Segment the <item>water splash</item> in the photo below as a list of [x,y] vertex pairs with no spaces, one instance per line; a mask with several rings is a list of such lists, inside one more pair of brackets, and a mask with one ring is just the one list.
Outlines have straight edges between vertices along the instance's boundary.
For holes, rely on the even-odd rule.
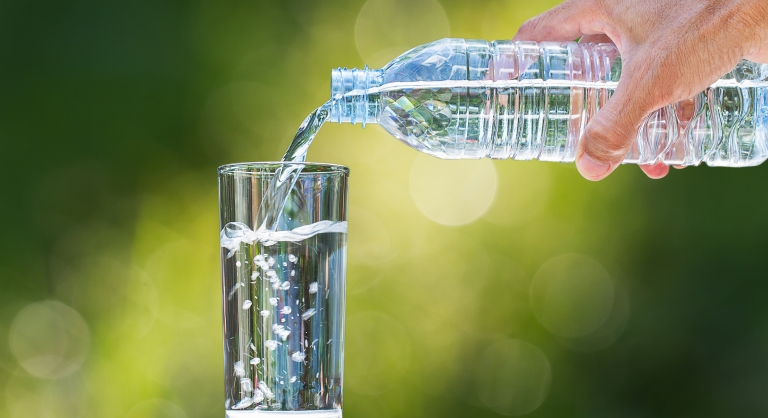
[[[227,223],[220,233],[220,246],[229,250],[227,258],[232,257],[239,248],[241,244],[246,244],[251,245],[255,242],[260,242],[266,246],[270,246],[280,242],[298,242],[319,234],[326,233],[347,233],[348,225],[346,221],[335,221],[325,220],[311,224],[298,227],[288,231],[275,231],[262,228],[255,231],[251,230],[246,224],[239,222],[233,222]],[[269,278],[277,275],[273,270],[268,270],[266,274]]]

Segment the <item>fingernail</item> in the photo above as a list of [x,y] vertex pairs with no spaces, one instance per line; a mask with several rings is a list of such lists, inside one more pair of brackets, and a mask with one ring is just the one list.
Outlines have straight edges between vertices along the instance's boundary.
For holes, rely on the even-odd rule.
[[611,165],[607,163],[599,163],[594,160],[585,153],[583,153],[576,163],[577,169],[582,176],[589,180],[596,181],[601,179],[607,175],[610,171]]

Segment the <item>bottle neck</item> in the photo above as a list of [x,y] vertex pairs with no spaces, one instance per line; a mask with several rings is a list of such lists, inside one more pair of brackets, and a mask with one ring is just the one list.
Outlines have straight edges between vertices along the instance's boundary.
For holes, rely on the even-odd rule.
[[332,71],[331,80],[331,99],[336,101],[332,105],[328,120],[333,122],[354,124],[359,122],[365,127],[366,123],[376,123],[380,112],[379,93],[369,93],[370,89],[380,86],[382,82],[382,70],[369,70],[367,66],[363,70],[339,68]]

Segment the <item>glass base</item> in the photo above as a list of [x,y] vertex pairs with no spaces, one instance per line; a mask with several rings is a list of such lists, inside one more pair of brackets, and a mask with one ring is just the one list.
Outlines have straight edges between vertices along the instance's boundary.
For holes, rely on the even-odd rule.
[[299,411],[276,411],[254,410],[226,410],[226,418],[286,418],[290,417],[303,418],[342,418],[342,409],[333,409],[331,410],[321,410]]

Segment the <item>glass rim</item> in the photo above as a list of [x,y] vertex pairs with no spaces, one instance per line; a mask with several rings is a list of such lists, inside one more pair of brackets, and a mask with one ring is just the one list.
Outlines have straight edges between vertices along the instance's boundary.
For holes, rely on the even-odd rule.
[[348,175],[350,171],[348,167],[341,165],[328,163],[306,162],[267,161],[263,162],[247,162],[226,164],[218,167],[218,175],[239,174],[272,174],[277,168],[292,165],[302,165],[302,174],[335,174],[342,173]]

